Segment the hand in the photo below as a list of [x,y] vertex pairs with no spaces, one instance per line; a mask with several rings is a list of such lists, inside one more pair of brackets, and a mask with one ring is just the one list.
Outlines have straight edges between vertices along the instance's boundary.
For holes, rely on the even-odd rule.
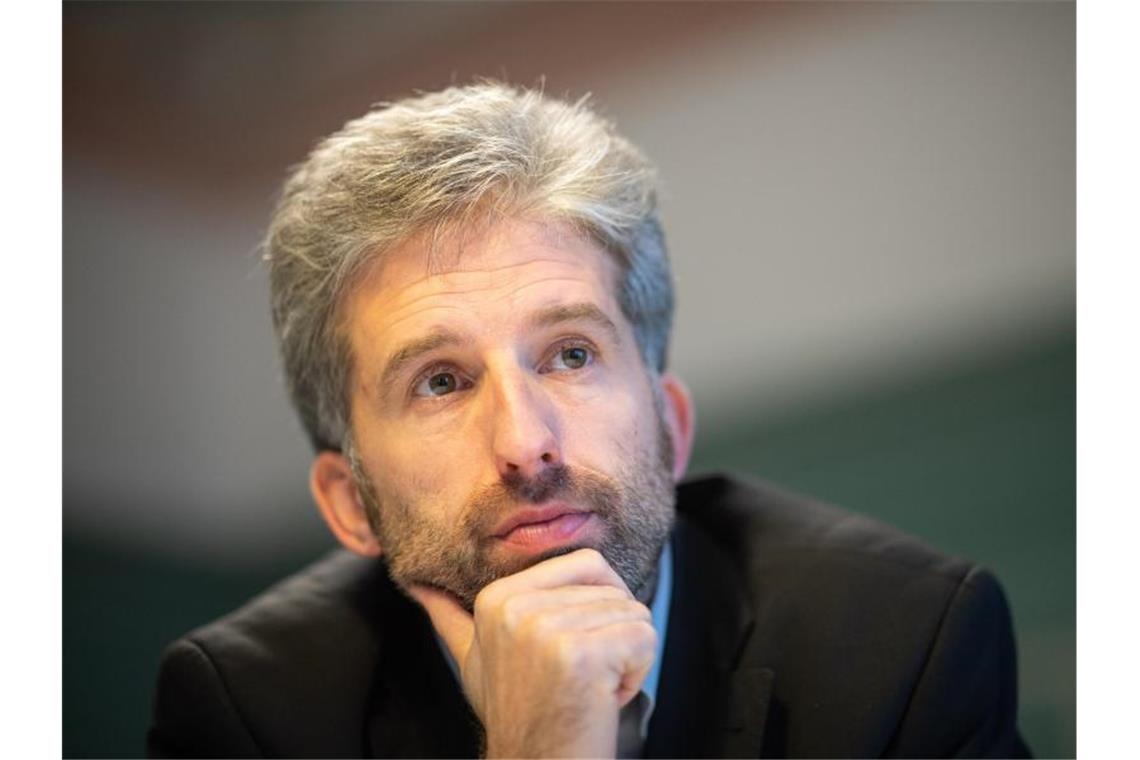
[[655,657],[656,635],[648,608],[634,599],[624,583],[597,551],[585,549],[545,561],[487,585],[476,598],[473,617],[449,593],[419,585],[409,591],[426,610],[460,668],[464,691],[487,732],[487,757],[615,757],[619,710],[638,693]]

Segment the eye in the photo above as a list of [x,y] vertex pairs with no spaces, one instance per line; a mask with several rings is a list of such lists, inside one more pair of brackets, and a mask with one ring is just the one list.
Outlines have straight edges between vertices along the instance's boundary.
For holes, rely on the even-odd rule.
[[437,372],[423,377],[414,387],[413,394],[419,396],[437,397],[449,394],[458,389],[460,384],[459,380],[453,372]]
[[548,371],[570,371],[582,369],[592,363],[594,359],[594,351],[588,347],[575,344],[561,347],[553,356],[547,365]]

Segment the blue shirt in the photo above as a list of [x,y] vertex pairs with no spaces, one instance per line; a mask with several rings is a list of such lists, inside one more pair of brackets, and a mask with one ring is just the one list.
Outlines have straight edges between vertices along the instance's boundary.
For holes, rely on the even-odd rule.
[[654,663],[641,688],[649,700],[641,720],[640,733],[643,741],[646,737],[649,720],[654,709],[666,636],[671,599],[672,583],[672,569],[671,540],[666,540],[659,563],[659,572],[656,591],[651,605],[652,623],[658,634]]

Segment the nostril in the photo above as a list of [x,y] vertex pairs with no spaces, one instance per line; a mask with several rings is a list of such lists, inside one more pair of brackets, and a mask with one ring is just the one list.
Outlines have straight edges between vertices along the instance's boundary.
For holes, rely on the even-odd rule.
[[548,464],[553,461],[553,457],[551,453],[547,452],[542,455],[541,458],[543,462]]

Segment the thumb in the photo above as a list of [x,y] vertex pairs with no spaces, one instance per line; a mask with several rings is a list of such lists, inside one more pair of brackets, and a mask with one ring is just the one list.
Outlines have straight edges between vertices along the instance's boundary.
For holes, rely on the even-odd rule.
[[458,602],[454,596],[448,592],[433,587],[415,584],[409,588],[408,592],[427,612],[436,631],[443,640],[458,664],[462,668],[474,637],[474,618]]

